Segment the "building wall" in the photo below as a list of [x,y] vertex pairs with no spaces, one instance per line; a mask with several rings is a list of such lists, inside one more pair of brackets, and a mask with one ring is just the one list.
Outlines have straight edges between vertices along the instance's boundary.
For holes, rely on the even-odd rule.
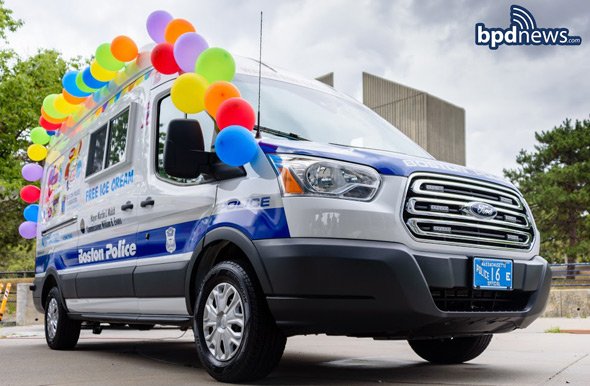
[[383,117],[424,148],[437,159],[458,164],[465,165],[465,110],[441,99],[419,90],[382,78],[363,72],[363,103]]

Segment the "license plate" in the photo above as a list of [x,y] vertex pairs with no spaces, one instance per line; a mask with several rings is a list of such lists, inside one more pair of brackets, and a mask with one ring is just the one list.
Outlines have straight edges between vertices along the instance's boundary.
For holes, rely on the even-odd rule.
[[483,258],[473,258],[473,287],[476,289],[512,290],[513,266],[513,262],[509,260],[493,259]]

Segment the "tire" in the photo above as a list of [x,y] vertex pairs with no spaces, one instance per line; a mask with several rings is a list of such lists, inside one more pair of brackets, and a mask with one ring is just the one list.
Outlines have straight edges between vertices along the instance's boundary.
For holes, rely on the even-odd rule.
[[[202,364],[211,376],[220,382],[246,382],[264,378],[276,367],[282,356],[287,339],[278,328],[269,311],[266,301],[257,285],[254,275],[246,268],[237,262],[225,261],[214,266],[206,276],[199,290],[196,303],[193,328],[198,356]],[[223,309],[217,311],[220,304],[224,304]],[[209,324],[204,327],[204,320]]]
[[54,287],[49,291],[45,306],[45,335],[47,344],[51,349],[58,350],[66,350],[73,349],[76,345],[79,338],[81,327],[81,322],[69,318],[67,314],[61,294],[58,288]]
[[492,335],[486,335],[469,337],[447,338],[442,339],[422,340],[409,340],[408,342],[416,354],[428,361],[435,364],[457,364],[469,361],[477,357],[484,352],[490,343]]

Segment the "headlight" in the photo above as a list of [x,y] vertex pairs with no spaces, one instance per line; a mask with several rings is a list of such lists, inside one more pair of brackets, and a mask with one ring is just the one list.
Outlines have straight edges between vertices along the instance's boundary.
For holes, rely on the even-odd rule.
[[371,200],[377,192],[381,182],[381,178],[377,171],[369,167],[350,163],[326,159],[294,155],[272,154],[268,156],[277,170],[282,189],[284,195],[289,196],[301,195],[306,196],[318,196],[366,201]]

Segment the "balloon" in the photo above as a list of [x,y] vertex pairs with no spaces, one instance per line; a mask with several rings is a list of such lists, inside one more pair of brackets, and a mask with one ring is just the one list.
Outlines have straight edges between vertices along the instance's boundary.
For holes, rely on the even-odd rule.
[[237,87],[230,83],[225,81],[218,81],[211,84],[207,89],[204,96],[205,108],[210,115],[215,118],[219,107],[221,103],[230,98],[236,97],[240,97],[240,93]]
[[190,32],[196,32],[195,28],[190,22],[186,20],[181,18],[176,18],[178,19],[174,19],[168,23],[165,29],[165,41],[173,45],[179,37],[183,34]]
[[21,173],[24,179],[31,182],[37,181],[41,179],[42,177],[43,171],[43,167],[38,164],[34,163],[28,163],[23,166]]
[[207,49],[200,54],[195,65],[195,72],[202,75],[211,83],[220,80],[231,81],[235,74],[235,62],[231,54],[227,51],[221,48],[215,47]]
[[101,88],[107,84],[107,82],[101,82],[94,78],[91,73],[90,71],[90,67],[87,67],[82,73],[82,79],[84,83],[85,84],[90,88],[96,89],[97,90]]
[[56,131],[46,131],[47,133],[50,137],[55,135],[56,133]]
[[62,124],[61,122],[59,123],[52,123],[48,121],[42,116],[40,116],[39,121],[39,125],[45,129],[48,130],[59,130]]
[[50,123],[55,124],[59,124],[61,127],[62,122],[63,122],[67,119],[65,118],[61,118],[59,119],[48,115],[44,108],[42,106],[41,111],[41,117],[43,118]]
[[31,160],[36,161],[42,161],[47,155],[47,150],[44,146],[37,144],[33,144],[28,147],[27,152],[28,155]]
[[65,73],[65,74],[62,80],[62,84],[64,89],[71,95],[78,98],[82,98],[87,97],[90,93],[82,90],[78,87],[77,82],[78,71],[69,71]]
[[38,218],[39,206],[38,204],[31,204],[24,208],[23,214],[25,219],[25,220],[29,221],[34,222],[36,223]]
[[37,127],[33,129],[32,129],[30,134],[30,138],[33,143],[36,144],[40,145],[44,145],[48,143],[50,139],[50,137],[45,129],[41,127]]
[[124,62],[120,61],[115,58],[111,52],[111,43],[104,43],[99,45],[96,51],[95,55],[95,59],[101,67],[109,71],[118,71],[124,67]]
[[160,43],[153,48],[151,55],[151,60],[152,64],[156,70],[163,74],[172,74],[177,72],[180,70],[174,58],[173,49],[172,44],[166,43]]
[[117,76],[118,72],[116,71],[111,71],[107,70],[100,66],[96,60],[92,60],[90,67],[90,72],[93,78],[100,82],[108,82],[112,80]]
[[170,94],[172,102],[179,110],[188,114],[198,113],[204,109],[204,95],[208,85],[207,80],[198,74],[190,73],[186,73],[179,76],[172,85]]
[[34,222],[30,221],[26,221],[22,223],[21,223],[19,227],[19,233],[23,238],[28,239],[32,239],[36,237],[37,229],[37,224]]
[[67,102],[63,94],[58,94],[54,101],[54,105],[56,110],[61,113],[65,114],[70,115],[76,112],[80,107],[80,106]]
[[89,85],[85,84],[85,83],[83,79],[83,72],[78,72],[78,73],[76,77],[76,86],[85,93],[86,93],[87,96],[93,93],[96,89],[89,87]]
[[222,102],[217,111],[216,122],[220,130],[232,125],[238,125],[244,127],[249,130],[252,130],[255,124],[256,118],[254,110],[246,100],[240,97],[234,97]]
[[137,57],[138,53],[138,48],[135,42],[130,38],[124,35],[121,35],[114,38],[110,45],[111,52],[114,58],[122,62],[128,62],[133,60]]
[[80,104],[85,101],[86,97],[76,97],[71,94],[64,88],[63,90],[62,88],[62,94],[65,100],[69,103],[73,105],[77,105]]
[[70,114],[66,114],[56,109],[55,102],[56,98],[61,94],[49,94],[43,101],[43,102],[42,106],[45,112],[51,117],[58,119],[64,119]]
[[186,72],[193,72],[194,70],[196,61],[201,52],[208,48],[208,45],[204,38],[195,32],[188,32],[179,37],[174,44],[174,57],[180,68]]
[[155,43],[161,43],[166,42],[165,35],[166,26],[173,20],[173,16],[169,13],[162,10],[158,10],[153,12],[148,16],[146,24],[147,31],[150,36]]
[[40,189],[37,187],[33,185],[27,185],[20,189],[20,195],[21,199],[27,203],[32,203],[37,202],[40,196]]
[[251,161],[256,157],[258,150],[258,145],[251,132],[250,132],[244,127],[233,125],[226,128],[219,133],[215,142],[215,150],[220,160],[229,165],[234,166],[241,166]]

